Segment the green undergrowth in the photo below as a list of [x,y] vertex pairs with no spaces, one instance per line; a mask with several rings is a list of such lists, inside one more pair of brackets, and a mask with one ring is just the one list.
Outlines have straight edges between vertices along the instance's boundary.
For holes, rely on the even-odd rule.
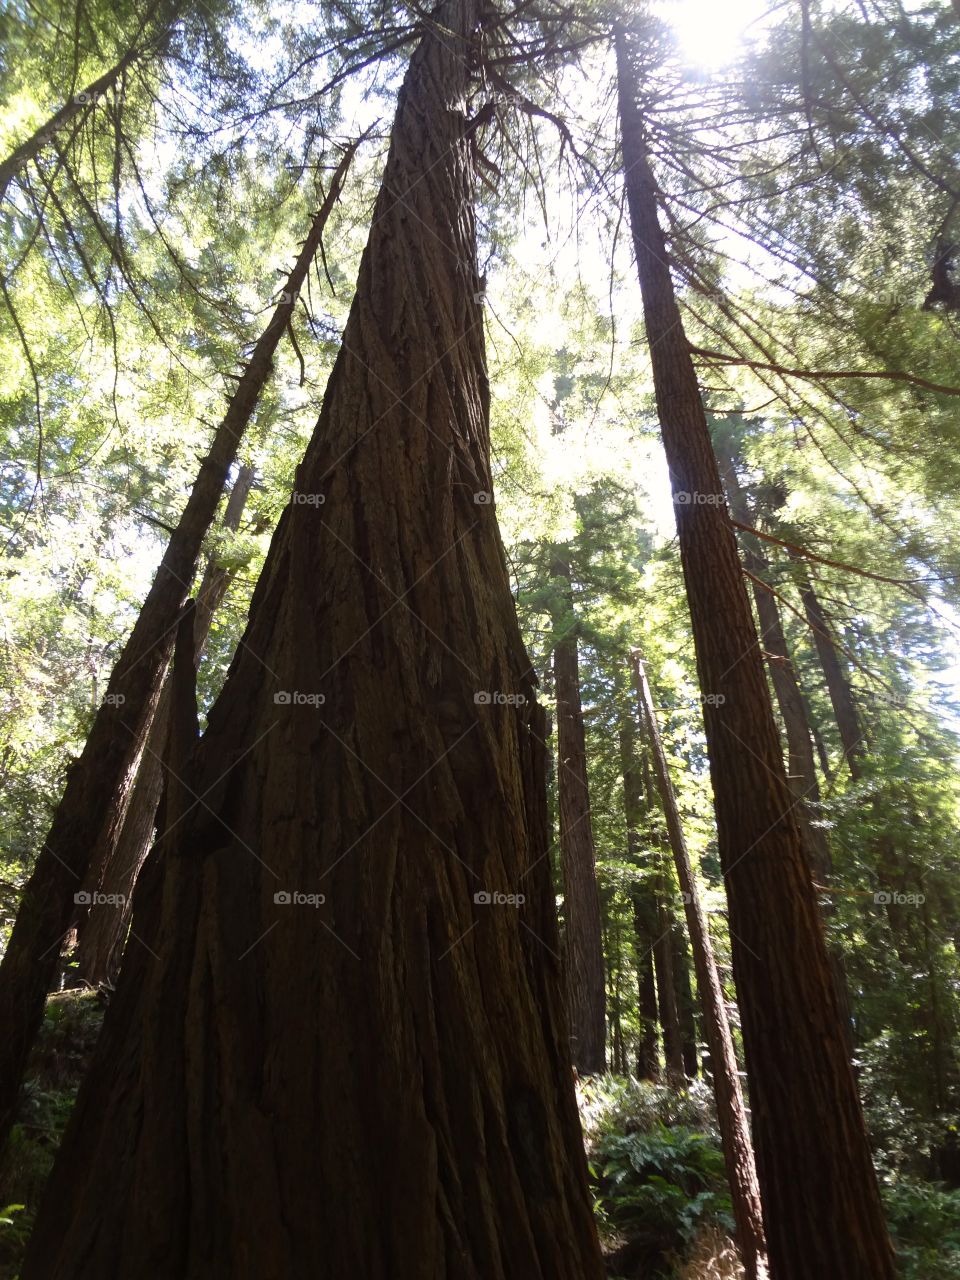
[[95,991],[72,990],[52,995],[47,1002],[43,1024],[31,1059],[19,1114],[0,1168],[0,1280],[14,1280],[39,1201],[102,1022],[103,1007]]

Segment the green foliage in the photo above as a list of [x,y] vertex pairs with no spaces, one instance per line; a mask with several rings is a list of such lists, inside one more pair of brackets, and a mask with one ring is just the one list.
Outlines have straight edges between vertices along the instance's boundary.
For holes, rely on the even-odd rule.
[[903,1182],[884,1188],[883,1197],[903,1280],[960,1280],[960,1192],[927,1183]]
[[725,1180],[723,1157],[713,1137],[684,1126],[668,1128],[660,1123],[652,1129],[623,1134],[610,1133],[601,1138],[592,1154],[591,1169],[596,1189],[597,1212],[606,1228],[634,1240],[647,1239],[650,1251],[665,1257],[684,1254],[704,1225],[718,1226],[729,1233],[733,1231],[732,1212]]

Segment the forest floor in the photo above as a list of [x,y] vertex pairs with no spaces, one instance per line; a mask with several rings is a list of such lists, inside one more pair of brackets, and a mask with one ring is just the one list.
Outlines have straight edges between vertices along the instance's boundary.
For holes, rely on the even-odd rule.
[[[709,1087],[701,1080],[681,1089],[608,1075],[579,1083],[578,1096],[598,1225],[611,1280],[739,1280],[743,1275],[732,1240],[733,1221]],[[0,1280],[16,1280],[32,1221],[80,1083],[96,1042],[105,1008],[97,992],[70,989],[49,997],[43,1027],[31,1063],[20,1115],[0,1171]],[[904,1280],[960,1280],[960,1192],[914,1181],[885,1191]]]

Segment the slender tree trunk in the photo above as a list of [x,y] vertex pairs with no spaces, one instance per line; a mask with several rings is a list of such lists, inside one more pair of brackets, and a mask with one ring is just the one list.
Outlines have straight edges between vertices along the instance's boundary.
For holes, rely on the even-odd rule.
[[681,1086],[685,1078],[682,1040],[673,967],[673,951],[671,937],[673,929],[673,916],[663,899],[664,887],[661,878],[657,920],[657,935],[653,949],[657,988],[657,1002],[660,1018],[666,1075],[672,1085]]
[[[78,942],[75,958],[79,977],[93,986],[115,981],[132,911],[132,891],[151,844],[164,784],[170,689],[165,684],[138,768],[136,781],[121,829],[112,831],[113,842],[104,841],[90,868],[84,888],[92,902],[77,920]],[[195,661],[199,663],[215,612],[229,587],[233,574],[210,556],[198,593],[195,624]],[[222,521],[225,530],[237,531],[254,478],[254,469],[245,465],[240,467]]]
[[845,761],[854,780],[859,780],[863,775],[862,763],[865,753],[865,739],[852,689],[840,658],[830,625],[810,579],[801,568],[800,592],[806,618],[812,633],[821,668],[823,672],[841,741]]
[[[605,990],[601,917],[588,786],[585,739],[579,677],[578,643],[575,630],[569,627],[555,640],[553,660],[558,728],[558,785],[560,848],[563,875],[565,932],[564,963],[568,1019],[571,1035],[571,1059],[581,1074],[596,1074],[605,1070]],[[559,555],[552,564],[552,576],[562,582],[568,607],[563,614],[568,623],[572,611],[570,565]]]
[[684,1073],[687,1079],[695,1079],[699,1073],[699,1062],[697,1048],[697,1032],[694,994],[690,971],[689,958],[681,919],[675,916],[671,932],[672,958],[681,1041],[681,1049]]
[[399,93],[396,123],[352,307],[314,436],[297,474],[296,496],[282,516],[252,602],[249,625],[186,775],[195,797],[149,857],[135,894],[134,927],[146,945],[130,948],[29,1245],[22,1280],[252,1280],[323,1275],[325,1280],[600,1280],[602,1273],[566,1041],[546,821],[542,716],[517,624],[495,513],[490,501],[489,408],[476,251],[472,134],[466,114],[480,13],[478,0],[445,0],[433,14]]
[[45,1000],[91,856],[101,842],[112,843],[127,811],[136,771],[157,706],[170,657],[176,625],[191,588],[203,542],[215,516],[230,467],[234,464],[242,435],[252,417],[272,367],[273,356],[290,318],[356,145],[347,150],[287,281],[285,290],[234,391],[132,631],[115,666],[81,754],[68,773],[65,789],[31,876],[24,889],[18,914],[0,969],[0,1023],[5,1029],[0,1045],[0,1144],[4,1141],[14,1118],[26,1061],[43,1014]]
[[650,166],[626,35],[621,29],[616,38],[625,180],[661,429],[676,507],[678,534],[701,685],[717,822],[719,852],[728,894],[730,932],[753,1114],[755,1149],[772,1275],[778,1280],[820,1280],[827,1275],[853,1280],[893,1280],[894,1265],[853,1073],[850,1064],[806,849],[796,820],[755,629],[694,368],[672,282],[667,249],[658,214],[659,196]]
[[650,741],[656,779],[682,895],[696,972],[706,1042],[710,1054],[712,1079],[726,1170],[730,1186],[741,1256],[748,1280],[767,1276],[762,1209],[753,1149],[724,994],[715,960],[708,925],[694,876],[648,682],[640,655],[634,652],[631,661],[640,717]]
[[94,104],[105,92],[116,87],[127,70],[155,50],[169,35],[183,8],[182,0],[163,0],[150,5],[128,47],[112,66],[88,84],[84,90],[77,92],[29,137],[15,147],[0,164],[0,201],[4,196],[9,185],[29,162],[35,158],[47,144],[59,137],[71,126],[79,124]]
[[[656,899],[650,889],[648,876],[643,883],[634,882],[630,894],[633,914],[638,990],[638,1018],[640,1030],[637,1051],[637,1075],[643,1079],[655,1080],[659,1078],[659,1065],[657,1049],[657,1030],[658,1014],[653,961],[653,950],[656,939]],[[636,736],[631,718],[624,718],[619,731],[620,756],[623,784],[628,856],[631,863],[639,869],[643,864],[640,828],[643,816],[642,786],[636,759]]]

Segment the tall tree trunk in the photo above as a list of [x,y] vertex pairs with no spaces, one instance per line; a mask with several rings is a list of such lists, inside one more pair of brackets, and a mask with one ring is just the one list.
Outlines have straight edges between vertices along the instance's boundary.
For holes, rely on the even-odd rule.
[[567,626],[555,639],[553,661],[557,713],[559,830],[564,892],[564,972],[572,1061],[582,1075],[600,1073],[605,1069],[605,991],[601,916],[589,798],[584,725],[580,691],[578,647],[575,627],[571,625],[572,593],[569,563],[558,554],[551,565],[551,575],[562,583],[566,607],[557,618]]
[[351,310],[316,429],[254,595],[248,628],[186,775],[197,798],[150,856],[135,893],[134,927],[147,946],[130,948],[28,1249],[22,1280],[236,1280],[323,1275],[326,1280],[600,1280],[602,1273],[564,1027],[546,821],[542,727],[489,491],[488,393],[476,252],[472,134],[466,114],[480,14],[478,0],[445,0],[434,12],[401,87],[392,141]]
[[[638,990],[638,1019],[640,1031],[637,1050],[637,1074],[642,1079],[655,1080],[659,1078],[659,1065],[657,1049],[657,1027],[658,1015],[653,960],[653,950],[656,939],[656,899],[650,887],[649,874],[643,882],[635,881],[630,892],[633,916]],[[640,828],[643,817],[642,785],[636,759],[636,736],[631,717],[625,717],[620,725],[619,742],[623,785],[628,859],[639,870],[643,864]]]
[[859,780],[863,775],[862,763],[865,752],[865,739],[852,689],[839,655],[830,625],[809,576],[801,567],[800,593],[807,621],[812,632],[819,661],[824,677],[842,744],[844,759],[854,780]]
[[272,367],[273,355],[287,326],[357,143],[345,154],[288,279],[280,301],[256,345],[228,405],[132,631],[115,666],[80,757],[70,768],[63,794],[33,872],[24,889],[18,914],[0,969],[0,1021],[5,1033],[0,1043],[0,1144],[4,1141],[14,1118],[25,1065],[43,1014],[44,1003],[75,906],[74,895],[82,889],[91,855],[102,841],[112,843],[126,813],[139,760],[154,717],[170,656],[177,622],[190,591],[204,539],[214,519],[230,467],[234,464],[242,435],[252,417]]
[[688,930],[691,941],[706,1042],[710,1053],[713,1086],[725,1163],[731,1193],[741,1257],[748,1280],[756,1280],[767,1275],[763,1221],[756,1166],[724,993],[714,957],[708,926],[694,877],[679,810],[659,732],[650,686],[639,653],[633,653],[631,661],[640,717],[650,742],[656,780],[683,899]]
[[128,69],[151,54],[166,40],[184,7],[182,0],[159,0],[149,6],[127,48],[114,64],[68,100],[29,137],[16,146],[0,164],[0,202],[5,194],[9,185],[29,162],[35,158],[47,144],[56,139],[72,126],[76,127],[89,112],[92,106],[105,92],[116,87]]
[[[112,828],[110,841],[104,839],[90,866],[84,888],[91,903],[77,921],[78,943],[75,956],[79,978],[94,986],[115,981],[132,910],[132,891],[151,844],[164,783],[170,691],[168,675],[149,734],[121,829]],[[215,612],[229,587],[233,574],[211,555],[198,591],[195,624],[195,661],[199,663]],[[229,531],[237,531],[254,478],[253,468],[241,465],[226,506],[222,524]]]
[[625,180],[661,429],[676,507],[678,534],[701,686],[721,861],[728,895],[730,932],[754,1122],[755,1149],[772,1274],[779,1280],[808,1280],[834,1274],[848,1280],[893,1280],[893,1260],[825,944],[814,887],[787,780],[753,620],[695,372],[671,278],[667,248],[658,215],[659,196],[650,165],[625,31],[616,35]]
[[697,1032],[694,994],[690,971],[689,958],[682,922],[679,916],[675,916],[671,932],[672,958],[681,1041],[681,1049],[684,1073],[689,1080],[695,1079],[699,1073],[699,1061],[697,1049]]
[[[821,799],[812,736],[802,693],[793,663],[776,598],[766,582],[770,565],[752,536],[741,531],[740,540],[745,565],[751,576],[752,592],[760,628],[760,640],[783,723],[787,742],[788,781],[796,800],[796,810],[815,883],[828,895],[820,899],[823,918],[828,921],[835,913],[835,906],[829,894],[833,881],[833,861],[825,830],[818,821]],[[714,438],[732,517],[742,524],[754,526],[754,515],[739,483],[735,450],[715,433]],[[854,1052],[853,1019],[848,980],[842,954],[835,945],[829,947],[829,957],[842,1014],[847,1051],[852,1060]]]
[[665,885],[662,876],[659,882],[659,899],[657,907],[657,933],[653,950],[657,989],[657,999],[663,1043],[664,1060],[667,1079],[675,1086],[681,1086],[685,1079],[682,1036],[681,1032],[673,967],[672,933],[674,924],[673,915],[664,901]]

